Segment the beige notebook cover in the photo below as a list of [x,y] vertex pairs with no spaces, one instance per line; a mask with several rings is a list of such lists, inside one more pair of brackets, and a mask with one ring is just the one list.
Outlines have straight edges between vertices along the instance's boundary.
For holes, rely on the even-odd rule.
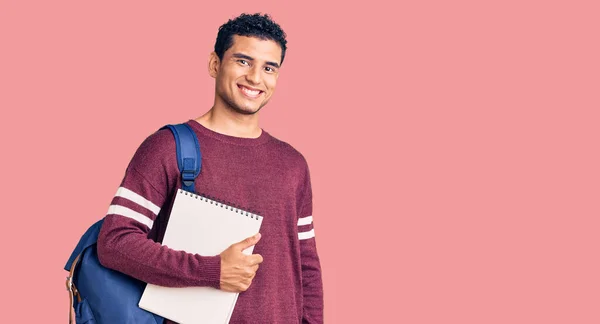
[[[259,232],[263,217],[212,200],[205,197],[187,192],[179,189],[176,195],[168,224],[165,233],[163,244],[173,249],[208,256],[218,255],[232,244],[238,242]],[[239,293],[232,293],[208,287],[197,287],[171,288],[148,284],[143,293],[138,307],[182,324],[205,323],[209,324],[216,323],[221,324],[228,323]],[[248,255],[252,254],[254,246],[242,251]]]

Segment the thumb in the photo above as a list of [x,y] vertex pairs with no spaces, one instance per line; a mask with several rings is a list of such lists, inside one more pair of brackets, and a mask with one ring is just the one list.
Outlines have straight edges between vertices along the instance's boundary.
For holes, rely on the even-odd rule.
[[262,234],[258,233],[253,236],[247,238],[242,241],[239,242],[235,245],[241,250],[243,250],[258,243],[261,237],[261,235]]

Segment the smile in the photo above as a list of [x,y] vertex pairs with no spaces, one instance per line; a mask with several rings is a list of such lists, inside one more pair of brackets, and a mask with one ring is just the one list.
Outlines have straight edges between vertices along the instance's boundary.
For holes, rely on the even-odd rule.
[[238,85],[238,87],[245,96],[253,99],[258,98],[263,92],[264,91],[248,88],[247,87],[240,85]]

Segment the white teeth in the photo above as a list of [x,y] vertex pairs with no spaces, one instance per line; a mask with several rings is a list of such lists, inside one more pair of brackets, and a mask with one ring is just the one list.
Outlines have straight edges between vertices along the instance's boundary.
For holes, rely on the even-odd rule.
[[241,87],[243,92],[250,96],[256,96],[261,92],[258,90],[251,90],[244,87]]

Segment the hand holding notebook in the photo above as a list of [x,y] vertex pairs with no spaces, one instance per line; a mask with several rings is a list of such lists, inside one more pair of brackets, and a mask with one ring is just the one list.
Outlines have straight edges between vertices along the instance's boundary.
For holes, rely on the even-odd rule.
[[220,286],[221,290],[232,292],[242,292],[247,290],[253,279],[260,264],[263,260],[262,256],[258,254],[248,255],[243,254],[242,251],[256,244],[260,239],[260,233],[259,233],[232,245],[220,254],[221,258],[221,269]]

